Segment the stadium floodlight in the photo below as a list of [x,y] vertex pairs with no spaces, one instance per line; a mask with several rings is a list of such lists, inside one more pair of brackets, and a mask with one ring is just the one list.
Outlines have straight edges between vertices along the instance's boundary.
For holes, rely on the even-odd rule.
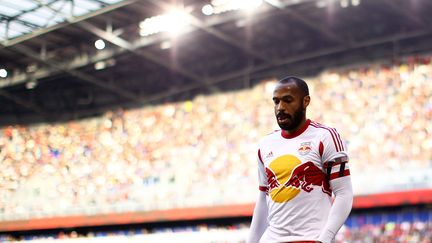
[[37,85],[38,83],[36,79],[35,79],[33,80],[32,80],[26,83],[25,85],[26,89],[34,89]]
[[351,0],[352,7],[353,6],[358,6],[360,4],[361,0]]
[[203,14],[208,16],[213,14],[214,13],[214,9],[212,5],[211,4],[207,4],[202,7],[202,12]]
[[177,35],[183,31],[189,24],[189,14],[183,10],[179,9],[174,9],[168,13],[163,15],[154,16],[146,19],[139,24],[140,28],[140,36],[147,36],[161,32],[168,32],[174,35]]
[[95,47],[99,50],[100,50],[104,49],[106,45],[104,41],[101,39],[99,39],[95,41]]
[[0,70],[0,78],[6,78],[8,74],[7,70],[3,68],[1,69]]
[[96,62],[94,66],[95,71],[96,70],[100,70],[110,67],[114,66],[116,64],[116,60],[112,58],[105,60]]
[[349,1],[347,0],[341,0],[340,2],[340,6],[343,8],[347,8],[349,5]]

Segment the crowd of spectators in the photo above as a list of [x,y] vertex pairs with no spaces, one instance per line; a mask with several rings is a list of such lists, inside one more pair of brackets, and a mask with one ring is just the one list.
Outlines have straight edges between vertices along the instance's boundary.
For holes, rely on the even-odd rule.
[[[130,110],[116,110],[99,117],[62,123],[2,127],[0,133],[0,220],[4,220],[75,214],[93,214],[124,211],[134,211],[255,202],[257,190],[256,146],[260,138],[278,128],[274,118],[271,96],[275,81],[265,81],[249,89],[196,97],[184,102],[170,103]],[[314,77],[305,77],[310,86],[312,100],[307,115],[314,120],[336,128],[348,144],[355,194],[429,186],[432,181],[432,67],[429,56],[409,59],[399,64],[370,64],[336,70],[328,70]],[[370,186],[371,177],[377,182]]]
[[432,222],[404,222],[400,223],[388,222],[380,225],[364,225],[360,227],[354,228],[343,227],[336,237],[336,242],[341,243],[412,243],[432,243]]
[[[15,237],[11,235],[0,235],[0,242],[23,242],[27,241],[38,242],[129,242],[164,242],[211,243],[245,243],[249,230],[248,223],[222,226],[209,225],[205,224],[185,227],[161,228],[149,230],[145,229],[126,230],[122,230],[102,232],[89,232],[82,234],[75,231],[63,232],[47,235],[39,235]],[[416,221],[414,222],[400,222],[402,223],[389,222],[382,224],[367,224],[353,228],[343,227],[338,233],[336,237],[336,243],[432,243],[432,222],[426,222]]]
[[56,242],[68,242],[72,243],[89,242],[96,242],[104,243],[108,242],[123,243],[140,243],[167,242],[190,243],[244,243],[246,239],[249,229],[248,224],[242,223],[243,224],[219,225],[212,225],[206,224],[183,226],[147,229],[143,228],[124,230],[98,231],[89,231],[84,233],[73,231],[45,234],[20,236],[6,235],[0,235],[0,242],[21,242],[30,241],[35,243]]

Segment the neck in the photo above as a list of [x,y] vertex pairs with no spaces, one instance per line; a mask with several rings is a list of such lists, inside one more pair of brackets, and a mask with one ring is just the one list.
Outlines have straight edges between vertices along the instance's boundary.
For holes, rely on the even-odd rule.
[[292,138],[297,136],[304,132],[308,126],[310,122],[310,120],[305,117],[303,117],[303,118],[299,124],[299,125],[294,128],[295,129],[286,130],[282,130],[282,136],[286,138]]
[[306,118],[304,117],[303,117],[300,123],[294,128],[290,130],[284,130],[285,133],[289,134],[293,134],[297,132],[302,128],[303,128],[306,122]]

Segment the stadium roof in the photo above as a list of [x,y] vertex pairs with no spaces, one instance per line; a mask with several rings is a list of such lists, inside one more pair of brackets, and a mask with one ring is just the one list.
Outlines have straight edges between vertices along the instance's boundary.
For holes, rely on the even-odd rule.
[[100,114],[108,109],[133,106],[189,98],[199,93],[208,93],[247,87],[265,78],[280,77],[287,74],[302,75],[319,71],[327,67],[335,67],[356,62],[368,62],[379,59],[391,59],[410,54],[430,52],[432,48],[432,1],[428,0],[188,0],[181,1],[154,0],[0,0],[0,125],[29,122],[66,120]]
[[1,0],[0,11],[0,18],[1,16],[0,29],[4,30],[0,34],[0,41],[6,41],[28,34],[43,30],[65,22],[72,22],[79,17],[91,14],[108,6],[120,2],[120,0],[75,0],[73,1],[67,0]]

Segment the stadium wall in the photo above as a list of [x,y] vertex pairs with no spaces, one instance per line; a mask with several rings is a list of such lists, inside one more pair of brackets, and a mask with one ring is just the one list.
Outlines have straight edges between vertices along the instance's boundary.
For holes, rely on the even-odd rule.
[[[134,224],[160,222],[169,222],[221,218],[248,217],[252,216],[254,204],[239,204],[237,205],[231,205],[207,207],[185,208],[181,208],[165,210],[160,210],[144,212],[116,213],[100,215],[91,215],[87,216],[83,215],[60,217],[44,218],[26,220],[6,221],[0,222],[0,232],[24,231],[53,229],[66,228],[89,227],[100,226]],[[416,190],[396,192],[390,192],[377,194],[358,196],[354,198],[353,210],[387,207],[432,204],[432,189],[423,189],[421,190]]]

